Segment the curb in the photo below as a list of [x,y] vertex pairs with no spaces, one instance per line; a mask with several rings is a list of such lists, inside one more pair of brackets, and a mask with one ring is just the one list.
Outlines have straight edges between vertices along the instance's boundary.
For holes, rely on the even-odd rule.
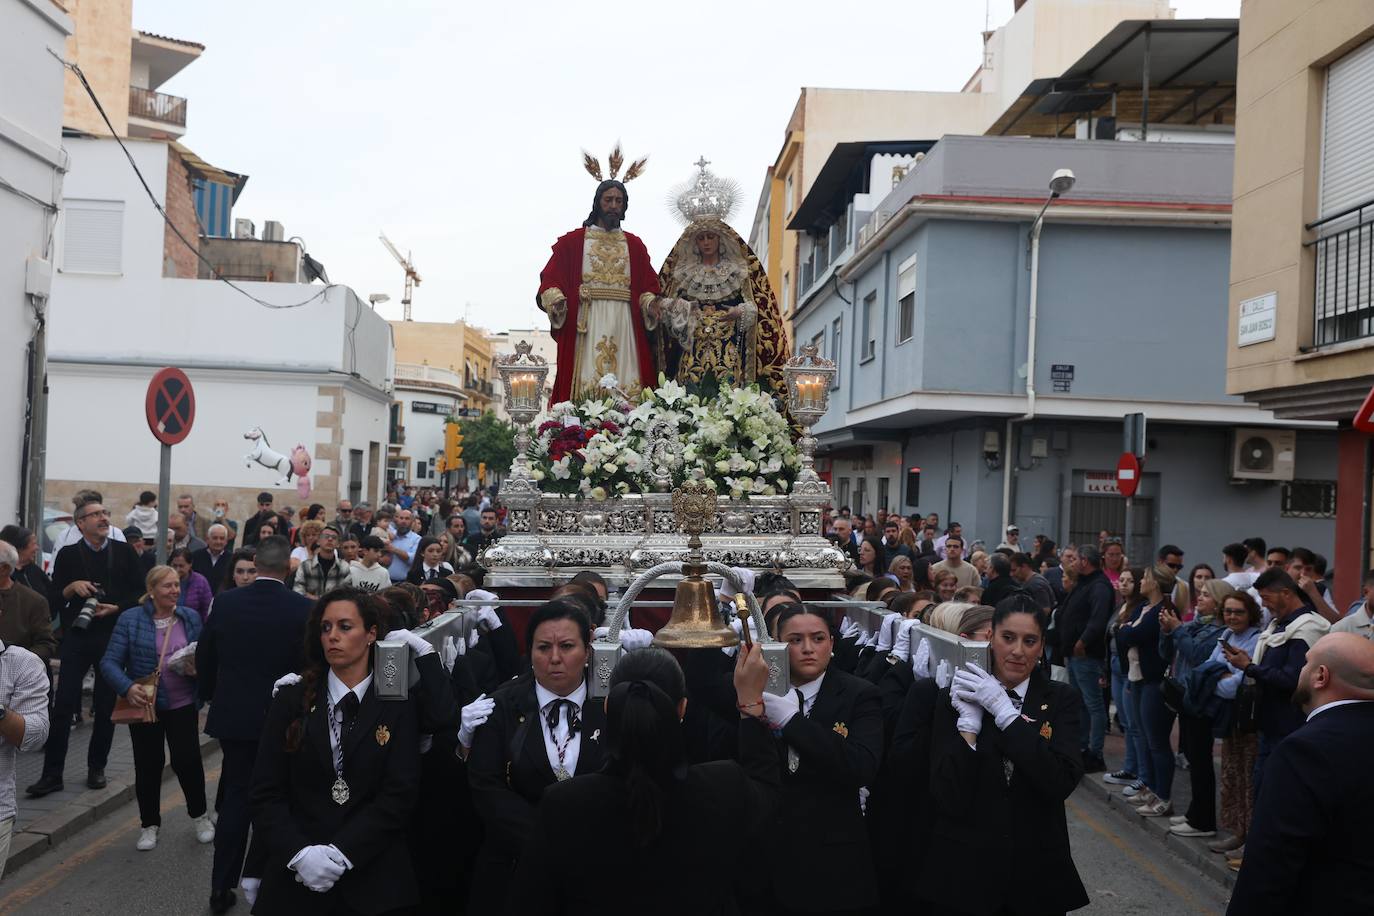
[[[60,808],[40,818],[12,836],[9,855],[4,867],[6,878],[16,870],[56,847],[85,827],[104,819],[135,798],[135,790],[132,782],[113,780],[102,790],[85,790]],[[219,748],[218,741],[202,732],[199,736],[202,759],[206,758]],[[171,766],[165,766],[163,773],[163,782],[175,779]]]
[[1206,843],[1215,838],[1204,839],[1181,837],[1169,831],[1170,824],[1167,817],[1141,817],[1119,791],[1119,787],[1103,783],[1097,774],[1083,776],[1079,785],[1096,798],[1101,799],[1117,818],[1136,826],[1203,875],[1229,893],[1235,885],[1237,875],[1226,864],[1225,857],[1208,849]]

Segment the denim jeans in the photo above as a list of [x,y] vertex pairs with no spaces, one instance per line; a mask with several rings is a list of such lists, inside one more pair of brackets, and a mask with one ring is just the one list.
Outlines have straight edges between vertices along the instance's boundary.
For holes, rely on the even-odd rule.
[[1067,657],[1066,662],[1070,685],[1076,687],[1081,695],[1086,712],[1088,727],[1083,731],[1084,752],[1098,758],[1102,758],[1107,721],[1107,715],[1103,700],[1100,682],[1103,673],[1101,660],[1093,657]]
[[1136,767],[1134,771],[1140,781],[1153,790],[1154,782],[1152,759],[1143,728],[1143,716],[1141,710],[1141,702],[1144,683],[1139,681],[1128,681],[1126,695],[1130,712],[1127,724],[1127,742],[1134,748]]
[[1119,718],[1125,734],[1125,754],[1122,770],[1138,776],[1140,772],[1135,743],[1132,737],[1131,723],[1133,719],[1130,700],[1127,692],[1128,680],[1122,669],[1118,656],[1113,655],[1110,663],[1111,669],[1111,689]]
[[1153,782],[1147,781],[1147,786],[1162,800],[1169,801],[1176,762],[1171,742],[1171,736],[1174,714],[1164,702],[1159,682],[1141,684],[1139,706],[1141,713],[1141,729],[1149,752]]

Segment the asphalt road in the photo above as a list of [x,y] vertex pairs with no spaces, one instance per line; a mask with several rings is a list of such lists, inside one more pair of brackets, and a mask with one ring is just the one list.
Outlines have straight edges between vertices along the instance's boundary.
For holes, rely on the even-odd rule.
[[[158,847],[149,853],[135,850],[139,824],[136,806],[132,802],[99,823],[94,824],[0,882],[0,916],[81,916],[85,914],[137,914],[141,916],[193,916],[208,912],[208,890],[213,847],[198,845],[174,780],[163,784],[163,826]],[[1086,916],[1222,916],[1227,895],[1214,883],[1177,858],[1135,825],[1123,823],[1103,802],[1081,790],[1068,802],[1068,822],[1076,863],[1093,903],[1076,913]],[[218,753],[206,758],[207,792],[213,798],[220,760]],[[242,916],[248,912],[242,900],[230,912]]]

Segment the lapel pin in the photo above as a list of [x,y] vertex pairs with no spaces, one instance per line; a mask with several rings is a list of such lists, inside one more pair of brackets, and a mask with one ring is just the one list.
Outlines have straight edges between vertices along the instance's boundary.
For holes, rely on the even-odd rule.
[[846,724],[842,722],[836,722],[833,727],[833,731],[841,735],[841,737],[847,738],[849,731]]
[[379,725],[375,732],[374,736],[378,745],[383,747],[390,741],[390,733],[389,728],[385,725]]
[[592,733],[590,736],[590,741],[598,741],[601,731],[598,727]]
[[1044,722],[1039,731],[1040,736],[1048,741],[1052,736],[1052,727],[1048,722]]
[[1046,711],[1048,708],[1048,704],[1042,704],[1040,707],[1041,711]]

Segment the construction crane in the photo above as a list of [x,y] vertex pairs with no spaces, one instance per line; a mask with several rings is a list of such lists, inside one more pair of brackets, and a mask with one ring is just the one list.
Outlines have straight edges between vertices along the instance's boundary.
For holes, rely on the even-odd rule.
[[384,233],[380,233],[379,237],[381,241],[405,271],[404,295],[401,301],[403,306],[403,320],[412,321],[411,305],[413,287],[421,284],[421,278],[414,268],[410,258],[410,253],[403,257],[397,249]]

